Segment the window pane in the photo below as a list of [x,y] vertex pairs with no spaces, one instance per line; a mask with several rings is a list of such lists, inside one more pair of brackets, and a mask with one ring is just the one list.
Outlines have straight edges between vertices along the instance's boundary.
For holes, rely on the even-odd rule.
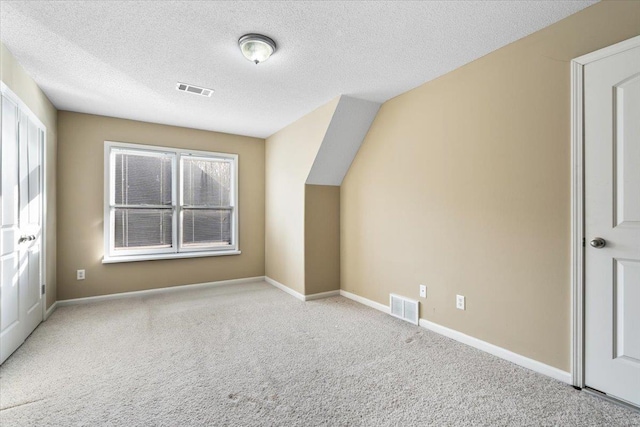
[[204,206],[230,206],[231,200],[231,162],[217,159],[203,159],[199,158],[195,159],[183,158],[183,171],[184,177],[183,200],[185,205]]
[[232,210],[201,209],[195,210],[185,209],[183,212],[183,246],[227,246],[232,244],[231,226],[232,218]]
[[123,209],[115,208],[115,249],[167,248],[172,246],[172,209]]
[[172,168],[170,155],[160,157],[126,153],[116,153],[115,158],[115,204],[128,205],[146,204],[155,205],[171,205],[172,201],[171,192]]

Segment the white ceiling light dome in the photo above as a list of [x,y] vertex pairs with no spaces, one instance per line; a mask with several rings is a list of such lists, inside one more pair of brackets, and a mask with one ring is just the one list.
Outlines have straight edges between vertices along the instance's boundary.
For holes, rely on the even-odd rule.
[[276,50],[276,43],[271,38],[258,34],[246,34],[239,39],[238,43],[241,51],[246,58],[256,64],[266,61]]

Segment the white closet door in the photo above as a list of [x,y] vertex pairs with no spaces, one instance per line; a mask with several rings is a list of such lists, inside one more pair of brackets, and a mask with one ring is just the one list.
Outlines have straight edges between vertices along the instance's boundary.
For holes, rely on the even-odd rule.
[[2,144],[0,152],[2,168],[0,222],[0,277],[2,282],[0,289],[0,363],[4,362],[22,343],[42,320],[43,314],[43,301],[41,289],[42,203],[42,150],[44,139],[44,131],[30,117],[27,113],[20,110],[19,105],[3,94],[1,125]]
[[24,272],[20,274],[22,298],[22,304],[21,311],[24,315],[25,329],[28,336],[42,320],[42,311],[41,270],[41,262],[40,258],[42,241],[41,212],[41,159],[40,152],[42,132],[24,111],[21,115],[20,128],[20,173],[21,179],[20,186],[20,226],[22,234],[30,239],[20,245],[20,267]]

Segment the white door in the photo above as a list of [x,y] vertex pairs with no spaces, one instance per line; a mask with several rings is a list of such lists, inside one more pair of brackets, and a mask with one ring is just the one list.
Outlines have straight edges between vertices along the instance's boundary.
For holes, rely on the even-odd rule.
[[585,232],[585,385],[640,407],[640,46],[588,63],[584,68]]
[[20,109],[17,103],[2,93],[1,123],[2,147],[0,152],[2,171],[1,177],[0,242],[0,364],[18,348],[43,319],[43,301],[41,287],[42,210],[41,205],[42,150],[44,141],[44,130],[27,112]]

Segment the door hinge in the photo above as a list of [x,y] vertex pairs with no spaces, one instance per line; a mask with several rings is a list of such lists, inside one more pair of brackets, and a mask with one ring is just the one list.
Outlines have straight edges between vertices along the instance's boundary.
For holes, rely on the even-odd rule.
[[582,243],[583,247],[587,246],[586,245],[586,240],[583,236]]
[[45,284],[42,284],[41,287],[41,294],[44,295],[45,293]]

